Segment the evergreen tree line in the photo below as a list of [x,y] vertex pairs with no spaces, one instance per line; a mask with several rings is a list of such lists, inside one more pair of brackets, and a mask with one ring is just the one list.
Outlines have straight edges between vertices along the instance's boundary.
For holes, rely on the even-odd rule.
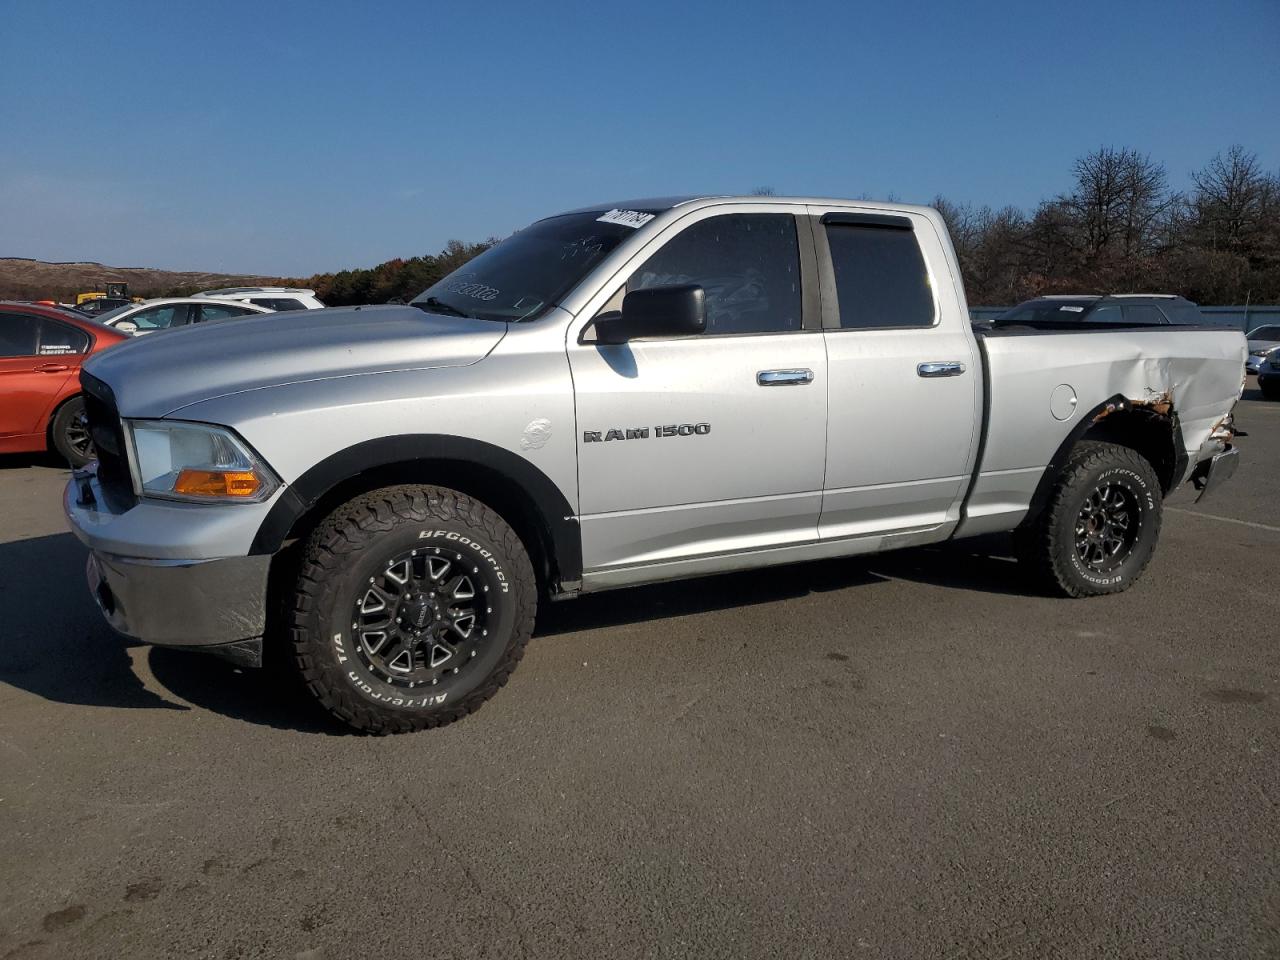
[[369,269],[356,269],[315,275],[301,283],[313,289],[322,301],[331,306],[408,301],[495,243],[496,237],[480,243],[466,243],[452,239],[439,254],[392,259]]

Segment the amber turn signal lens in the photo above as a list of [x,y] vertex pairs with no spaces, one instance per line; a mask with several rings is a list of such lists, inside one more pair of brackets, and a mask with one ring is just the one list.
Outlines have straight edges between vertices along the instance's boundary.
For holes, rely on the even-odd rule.
[[228,498],[251,498],[262,486],[260,479],[251,471],[217,471],[185,469],[180,472],[173,489],[174,493],[198,496]]

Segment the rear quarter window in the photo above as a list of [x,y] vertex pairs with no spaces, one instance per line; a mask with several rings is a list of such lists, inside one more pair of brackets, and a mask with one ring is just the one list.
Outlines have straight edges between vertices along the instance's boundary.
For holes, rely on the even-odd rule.
[[299,300],[292,298],[251,298],[248,302],[275,311],[282,311],[301,310],[306,309],[305,305]]
[[87,333],[75,327],[48,319],[43,317],[40,322],[40,336],[38,354],[42,356],[54,356],[86,353],[91,345],[91,338]]

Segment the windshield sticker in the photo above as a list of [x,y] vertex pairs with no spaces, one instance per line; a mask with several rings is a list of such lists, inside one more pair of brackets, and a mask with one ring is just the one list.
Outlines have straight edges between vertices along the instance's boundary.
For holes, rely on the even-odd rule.
[[77,352],[69,345],[42,345],[39,350],[39,355],[63,355]]
[[626,226],[634,229],[638,229],[654,219],[654,214],[618,209],[613,209],[597,218],[597,222],[611,223]]
[[1084,307],[1076,305],[1064,305],[1059,308],[1062,311],[1078,313],[1082,313],[1084,311]]
[[450,292],[485,301],[491,301],[499,297],[499,290],[474,280],[474,274],[464,274],[445,284],[445,289]]

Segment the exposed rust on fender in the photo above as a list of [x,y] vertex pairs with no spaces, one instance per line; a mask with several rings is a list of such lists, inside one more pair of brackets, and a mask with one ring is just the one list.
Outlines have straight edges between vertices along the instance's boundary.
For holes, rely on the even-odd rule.
[[1121,412],[1132,409],[1143,409],[1161,416],[1169,416],[1173,408],[1172,392],[1167,390],[1160,393],[1151,392],[1147,397],[1142,399],[1130,398],[1117,402],[1110,402],[1095,415],[1092,422],[1097,423],[1113,413]]
[[1236,430],[1234,426],[1234,419],[1233,412],[1228,414],[1214,424],[1209,435],[1209,439],[1218,441],[1229,444],[1233,441],[1236,435]]
[[1131,401],[1135,407],[1142,407],[1162,416],[1167,416],[1171,413],[1173,406],[1172,392],[1168,390],[1161,393],[1151,395],[1143,400],[1135,400]]

